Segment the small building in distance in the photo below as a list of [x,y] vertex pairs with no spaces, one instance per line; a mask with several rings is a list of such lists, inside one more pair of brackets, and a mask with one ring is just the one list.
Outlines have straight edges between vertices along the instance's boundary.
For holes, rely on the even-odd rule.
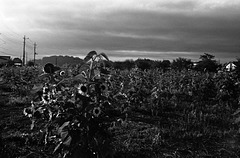
[[13,60],[14,66],[22,66],[22,60],[19,58],[14,58]]
[[0,56],[0,67],[7,64],[9,61],[10,59],[11,61],[11,57],[9,56]]
[[232,62],[229,62],[225,67],[226,71],[231,71],[235,70],[237,66]]

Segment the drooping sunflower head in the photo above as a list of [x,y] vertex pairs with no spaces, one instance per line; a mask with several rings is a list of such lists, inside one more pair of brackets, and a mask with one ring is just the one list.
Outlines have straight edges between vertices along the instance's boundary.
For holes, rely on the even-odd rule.
[[92,113],[93,111],[93,116],[98,117],[101,113],[102,112],[100,107],[97,107],[93,108],[93,109]]
[[106,93],[108,91],[108,87],[106,83],[102,83],[100,86],[101,92]]
[[59,74],[60,76],[64,76],[66,74],[65,71],[60,71]]

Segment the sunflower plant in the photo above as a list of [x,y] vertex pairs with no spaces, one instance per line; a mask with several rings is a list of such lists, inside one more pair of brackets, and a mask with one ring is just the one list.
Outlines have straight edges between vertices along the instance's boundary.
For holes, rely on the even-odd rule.
[[[54,66],[51,64],[45,65],[45,75],[49,78],[46,83],[42,84],[38,91],[35,90],[36,93],[40,94],[37,100],[31,102],[31,106],[24,109],[23,111],[24,115],[30,118],[31,122],[31,131],[38,130],[43,134],[43,139],[41,139],[45,146],[54,144],[53,155],[58,155],[58,157],[93,157],[102,158],[112,156],[114,152],[111,145],[112,139],[112,135],[110,131],[112,124],[118,119],[115,114],[111,114],[114,110],[111,103],[111,98],[109,94],[110,88],[110,71],[105,66],[105,62],[109,60],[106,54],[102,53],[98,54],[94,51],[90,51],[84,59],[84,63],[79,67],[77,75],[70,78],[64,78],[61,80],[56,80],[56,72],[60,70],[54,70]],[[74,80],[73,85],[67,87],[64,83],[64,81]]]

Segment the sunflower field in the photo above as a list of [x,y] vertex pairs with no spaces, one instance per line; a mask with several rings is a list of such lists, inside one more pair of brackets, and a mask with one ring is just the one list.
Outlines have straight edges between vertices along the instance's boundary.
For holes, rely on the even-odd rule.
[[240,137],[239,133],[240,111],[240,80],[236,72],[224,72],[212,73],[189,70],[178,71],[172,70],[164,71],[160,69],[141,70],[136,67],[130,70],[118,70],[105,66],[105,61],[109,60],[106,54],[92,51],[84,58],[84,63],[73,68],[59,68],[50,63],[42,67],[32,67],[0,68],[0,89],[0,157],[16,157],[23,158],[38,157],[61,158],[135,158],[139,157],[164,158],[193,157],[240,157]]

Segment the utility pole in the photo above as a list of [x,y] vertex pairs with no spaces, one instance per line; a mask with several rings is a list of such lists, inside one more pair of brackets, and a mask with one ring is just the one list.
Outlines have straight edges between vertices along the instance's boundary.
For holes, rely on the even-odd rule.
[[25,52],[26,42],[26,38],[24,34],[23,40],[24,38],[23,45],[23,55],[22,64],[24,67],[25,63]]
[[22,60],[23,64],[23,67],[25,65],[25,61],[26,51],[26,39],[30,39],[25,37],[27,36],[24,35],[23,40],[24,38],[23,45],[23,62]]
[[35,64],[35,58],[37,54],[36,51],[36,47],[37,45],[35,41],[34,46],[34,66]]
[[28,52],[26,52],[26,62],[25,62],[27,66],[28,58]]

